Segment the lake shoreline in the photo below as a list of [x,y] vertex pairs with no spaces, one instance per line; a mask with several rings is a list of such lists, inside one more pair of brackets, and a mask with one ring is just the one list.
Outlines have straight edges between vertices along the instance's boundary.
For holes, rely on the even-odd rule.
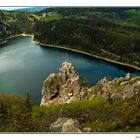
[[113,60],[106,58],[96,55],[91,54],[83,51],[78,50],[65,47],[61,46],[53,45],[42,43],[38,41],[35,41],[34,39],[34,35],[30,34],[26,34],[22,33],[24,34],[19,34],[15,35],[5,38],[5,41],[1,42],[0,43],[1,44],[6,43],[8,39],[9,39],[20,36],[28,36],[32,37],[33,40],[32,41],[33,43],[38,44],[44,46],[55,48],[66,50],[78,53],[89,56],[95,58],[103,60],[109,62],[116,64],[118,64],[124,66],[130,67],[136,69],[136,70],[140,70],[140,68],[136,66],[129,64]]
[[34,35],[30,34],[26,34],[22,33],[24,34],[19,34],[10,36],[6,38],[5,39],[4,41],[0,42],[0,44],[3,44],[7,42],[7,40],[15,37],[22,36],[29,36],[33,38],[34,40]]
[[36,41],[33,40],[34,43],[37,44],[44,46],[52,47],[53,48],[57,48],[70,51],[82,54],[95,58],[103,60],[109,62],[116,64],[118,64],[124,66],[130,67],[136,69],[136,70],[140,70],[140,68],[136,66],[130,64],[124,63],[117,61],[106,58],[99,56],[95,55],[85,52],[74,49],[69,48],[61,46],[54,45],[46,44]]

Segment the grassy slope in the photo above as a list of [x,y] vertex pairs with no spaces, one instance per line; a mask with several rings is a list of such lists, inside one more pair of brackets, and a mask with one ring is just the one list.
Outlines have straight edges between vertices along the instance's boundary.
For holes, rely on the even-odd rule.
[[61,15],[56,12],[52,12],[54,13],[51,13],[45,17],[44,17],[41,15],[39,16],[41,21],[44,22],[48,22],[54,20],[58,20],[62,18],[62,15]]

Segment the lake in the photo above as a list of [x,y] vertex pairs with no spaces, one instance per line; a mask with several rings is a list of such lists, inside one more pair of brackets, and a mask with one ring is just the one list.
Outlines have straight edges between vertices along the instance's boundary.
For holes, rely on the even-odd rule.
[[94,58],[81,54],[65,50],[40,46],[39,44],[34,44],[31,37],[27,36],[26,37],[21,36],[19,37],[15,37],[11,39],[8,40],[5,44],[1,44],[0,47],[0,93],[10,94],[14,94],[22,96],[26,96],[28,91],[32,96],[32,100],[33,98],[34,103],[39,104],[41,99],[41,91],[43,83],[43,82],[51,73],[55,73],[59,72],[59,69],[64,61],[67,61],[72,63],[76,65],[77,72],[85,79],[91,83],[91,84],[95,84],[101,79],[106,76],[107,77],[113,78],[123,76],[127,73],[129,72],[135,75],[140,75],[140,71],[128,67],[110,63],[103,60],[98,59]]

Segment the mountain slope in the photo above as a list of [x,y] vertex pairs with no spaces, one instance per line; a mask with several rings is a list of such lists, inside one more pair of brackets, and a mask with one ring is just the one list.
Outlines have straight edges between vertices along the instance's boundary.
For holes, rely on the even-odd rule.
[[49,8],[45,6],[39,7],[40,6],[36,7],[31,7],[18,9],[15,11],[26,12],[38,12],[44,9]]

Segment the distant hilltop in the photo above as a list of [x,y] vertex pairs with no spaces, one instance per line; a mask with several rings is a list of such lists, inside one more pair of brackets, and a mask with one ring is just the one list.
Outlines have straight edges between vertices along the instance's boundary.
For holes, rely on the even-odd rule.
[[16,9],[16,11],[29,12],[38,12],[47,8],[49,7],[43,7],[45,6],[41,7],[27,7],[23,8],[25,7],[18,9]]

